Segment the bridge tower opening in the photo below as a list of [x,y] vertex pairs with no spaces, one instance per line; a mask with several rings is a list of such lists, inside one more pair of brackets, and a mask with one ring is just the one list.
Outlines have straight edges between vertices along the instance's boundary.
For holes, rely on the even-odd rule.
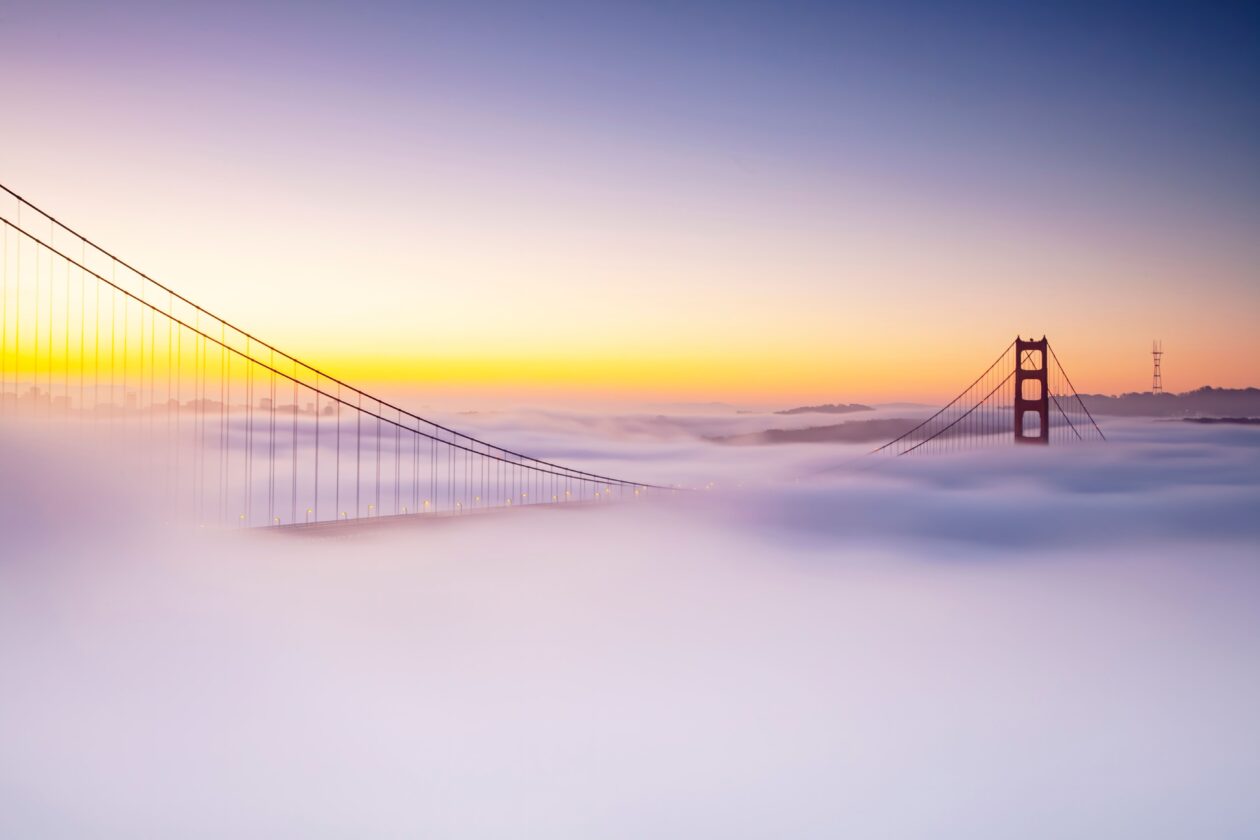
[[1018,337],[1015,342],[1015,359],[1014,438],[1016,444],[1050,444],[1049,399],[1047,373],[1048,340],[1044,337],[1039,340],[1024,340]]

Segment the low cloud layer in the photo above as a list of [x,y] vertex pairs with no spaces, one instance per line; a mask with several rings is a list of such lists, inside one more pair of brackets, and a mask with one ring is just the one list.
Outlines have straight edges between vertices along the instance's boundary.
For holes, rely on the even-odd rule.
[[713,488],[641,503],[441,520],[343,539],[165,529],[153,525],[147,488],[120,481],[115,460],[37,437],[6,435],[0,513],[6,544],[0,563],[0,834],[7,836],[889,837],[1240,836],[1257,823],[1255,709],[1260,706],[1260,567],[1260,430],[1134,421],[1107,424],[1108,445],[1006,449],[917,458],[862,459],[862,448],[827,445],[723,447],[700,439],[733,419],[502,415],[477,418],[489,437],[551,457],[646,471],[644,477]]

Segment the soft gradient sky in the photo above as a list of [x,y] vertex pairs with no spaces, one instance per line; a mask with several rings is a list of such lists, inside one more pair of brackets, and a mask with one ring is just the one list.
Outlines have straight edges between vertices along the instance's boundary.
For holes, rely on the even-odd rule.
[[71,3],[0,0],[0,181],[195,300],[330,371],[395,391],[513,399],[710,400],[771,404],[821,400],[942,399],[959,390],[1018,333],[1049,336],[1082,391],[1123,391],[1149,388],[1151,338],[1164,338],[1166,388],[1260,384],[1260,49],[1260,13],[1254,4],[937,4],[573,3],[549,4]]

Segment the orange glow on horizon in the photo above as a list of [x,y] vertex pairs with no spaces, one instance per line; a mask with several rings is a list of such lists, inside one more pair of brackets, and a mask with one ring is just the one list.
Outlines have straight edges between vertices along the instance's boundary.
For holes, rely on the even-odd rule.
[[[436,355],[419,358],[345,355],[324,360],[328,370],[352,383],[394,391],[465,395],[508,395],[517,399],[526,398],[625,402],[639,400],[716,401],[752,405],[785,405],[843,402],[912,401],[934,403],[951,399],[1004,349],[998,345],[986,353],[953,351],[941,354],[929,365],[912,365],[899,356],[874,354],[852,359],[815,352],[802,357],[793,347],[778,353],[743,350],[722,355],[690,353],[633,356],[588,352],[570,357],[556,354],[525,354],[513,356],[474,356]],[[1082,393],[1120,393],[1149,390],[1147,359],[1137,352],[1115,364],[1089,363],[1086,351],[1055,347],[1074,383]],[[1217,387],[1246,387],[1247,369],[1239,364],[1230,377],[1212,382],[1185,382],[1173,390],[1191,390],[1208,384]]]

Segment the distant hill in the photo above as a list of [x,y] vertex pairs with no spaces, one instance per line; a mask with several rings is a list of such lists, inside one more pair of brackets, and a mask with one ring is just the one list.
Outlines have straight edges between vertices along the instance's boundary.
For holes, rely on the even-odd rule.
[[870,406],[859,404],[823,404],[825,405],[799,407],[773,412],[778,415],[793,415],[811,413],[834,414],[844,414],[875,410]]
[[1210,417],[1188,417],[1181,418],[1182,422],[1190,423],[1207,424],[1244,425],[1260,425],[1260,418]]
[[1081,399],[1092,413],[1115,416],[1176,417],[1260,417],[1260,388],[1231,389],[1204,387],[1196,390],[1178,394],[1128,393],[1117,396],[1095,395],[1082,395]]
[[934,410],[940,406],[925,403],[907,402],[891,402],[889,403],[879,403],[872,407],[875,409],[900,410]]
[[710,437],[706,439],[720,444],[737,445],[784,444],[793,443],[865,443],[882,442],[895,437],[913,428],[917,421],[906,419],[885,419],[881,420],[856,420],[832,425],[799,429],[771,429],[756,433]]

